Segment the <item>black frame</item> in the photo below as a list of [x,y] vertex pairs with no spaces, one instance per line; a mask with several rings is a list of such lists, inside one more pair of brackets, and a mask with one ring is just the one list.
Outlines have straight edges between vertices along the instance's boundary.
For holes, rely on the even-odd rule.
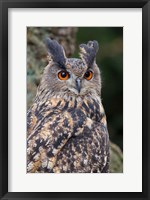
[[[150,133],[149,117],[150,111],[150,107],[148,103],[150,100],[150,79],[148,79],[150,76],[150,13],[150,0],[83,0],[28,0],[0,0],[0,44],[2,44],[0,50],[1,50],[0,59],[0,82],[1,80],[0,89],[0,155],[0,198],[3,199],[23,199],[21,200],[30,199],[70,199],[85,199],[83,198],[93,199],[97,198],[102,199],[106,199],[117,198],[126,200],[127,199],[133,199],[146,200],[150,199],[150,193],[148,187],[150,184],[150,173],[148,169],[150,169],[150,148],[148,144],[150,140],[149,131]],[[142,158],[143,162],[142,175],[142,192],[121,192],[111,193],[98,192],[94,193],[90,192],[86,193],[72,193],[68,192],[60,193],[49,192],[43,193],[44,192],[34,193],[36,192],[27,193],[8,192],[8,8],[142,8],[142,103],[142,132],[143,136],[142,145]]]

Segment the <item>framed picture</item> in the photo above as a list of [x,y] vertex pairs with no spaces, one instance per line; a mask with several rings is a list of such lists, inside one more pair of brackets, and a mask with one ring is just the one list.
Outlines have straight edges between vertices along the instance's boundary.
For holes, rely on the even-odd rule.
[[149,139],[148,133],[149,129],[148,121],[149,117],[149,77],[149,38],[150,2],[138,0],[132,1],[80,1],[54,1],[48,0],[42,1],[38,0],[6,1],[0,2],[1,12],[1,35],[2,49],[0,62],[1,66],[1,118],[0,122],[1,132],[1,149],[0,160],[1,172],[0,176],[1,186],[0,195],[1,199],[80,199],[84,198],[93,199],[109,199],[113,198],[126,199],[149,199],[149,160],[150,152],[148,143]]

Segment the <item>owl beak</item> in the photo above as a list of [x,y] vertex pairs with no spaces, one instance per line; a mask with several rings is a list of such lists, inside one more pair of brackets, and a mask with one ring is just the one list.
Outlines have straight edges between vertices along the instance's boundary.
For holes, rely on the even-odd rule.
[[80,93],[81,85],[81,81],[78,77],[76,80],[76,87],[79,93]]

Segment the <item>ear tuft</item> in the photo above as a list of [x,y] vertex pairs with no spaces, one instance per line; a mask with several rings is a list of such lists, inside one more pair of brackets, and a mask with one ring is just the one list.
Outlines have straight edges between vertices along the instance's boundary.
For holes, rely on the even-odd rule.
[[51,40],[50,38],[46,38],[45,41],[48,51],[48,52],[50,55],[53,61],[57,63],[61,68],[65,68],[66,58],[64,50],[62,46],[55,40]]
[[99,46],[98,42],[94,40],[95,41],[90,41],[86,44],[82,44],[78,47],[80,47],[80,56],[82,60],[86,63],[88,67],[91,67],[93,65],[95,58],[96,60],[96,55],[98,51],[99,47]]

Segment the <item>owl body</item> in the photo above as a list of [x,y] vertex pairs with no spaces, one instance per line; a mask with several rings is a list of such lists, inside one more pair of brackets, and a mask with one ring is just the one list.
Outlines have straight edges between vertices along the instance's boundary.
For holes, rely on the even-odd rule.
[[[48,39],[48,48],[53,60],[49,62],[49,63],[45,70],[33,104],[29,110],[27,116],[28,133],[27,134],[27,172],[34,173],[93,173],[97,172],[106,173],[109,171],[109,139],[105,113],[102,105],[100,96],[101,88],[100,72],[97,66],[94,62],[95,56],[91,51],[94,49],[94,44],[90,42],[90,44],[86,45],[82,54],[82,59],[67,59],[65,56],[61,46],[56,42]],[[87,51],[86,46],[91,49],[90,53]],[[53,50],[57,50],[57,54],[61,54],[56,56]],[[92,54],[94,58],[87,58]]]

